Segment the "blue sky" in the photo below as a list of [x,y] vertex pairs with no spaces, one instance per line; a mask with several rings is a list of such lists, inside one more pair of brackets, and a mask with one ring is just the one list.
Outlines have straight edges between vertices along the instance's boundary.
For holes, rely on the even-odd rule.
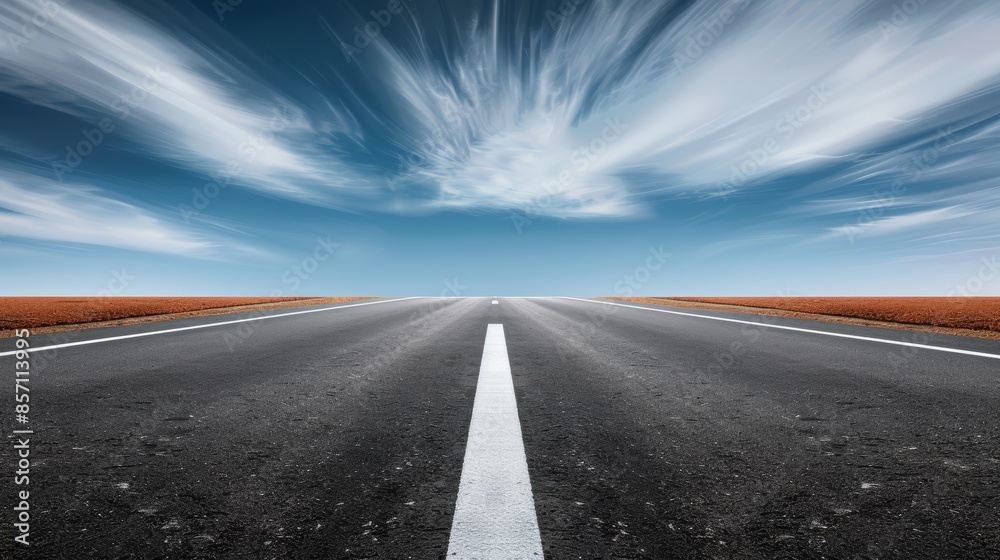
[[987,2],[873,1],[426,2],[377,0],[368,2],[7,0],[0,9],[0,291],[12,295],[203,295],[471,295],[946,295],[963,286],[980,295],[1000,295],[1000,276],[994,272],[1000,240],[1000,4]]

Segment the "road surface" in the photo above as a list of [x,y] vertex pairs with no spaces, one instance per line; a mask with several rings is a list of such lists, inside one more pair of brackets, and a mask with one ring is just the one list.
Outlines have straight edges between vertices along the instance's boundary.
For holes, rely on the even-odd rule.
[[[721,312],[610,304],[566,298],[413,298],[298,310],[218,316],[31,337],[30,555],[13,540],[16,456],[11,444],[5,454],[4,558],[444,558],[498,557],[603,558],[997,558],[1000,554],[1000,342]],[[14,338],[0,340],[8,426],[21,427],[13,419]]]

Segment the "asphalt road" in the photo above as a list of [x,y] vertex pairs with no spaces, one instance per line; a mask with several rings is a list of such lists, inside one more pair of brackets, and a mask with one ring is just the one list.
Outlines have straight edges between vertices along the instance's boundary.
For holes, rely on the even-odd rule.
[[[1000,558],[1000,358],[778,328],[773,325],[1000,355],[1000,342],[710,311],[674,310],[699,317],[567,299],[462,299],[408,299],[37,351],[30,356],[30,548],[14,544],[16,437],[4,454],[3,558],[443,558],[468,527],[518,525],[509,550],[532,550],[534,538],[547,558]],[[33,348],[253,318],[243,313],[29,338]],[[1,356],[5,425],[20,428],[13,418],[15,356]],[[12,351],[14,339],[2,339],[0,353]],[[515,475],[526,464],[530,488]],[[517,410],[505,399],[511,381]],[[461,484],[464,504],[455,518]]]

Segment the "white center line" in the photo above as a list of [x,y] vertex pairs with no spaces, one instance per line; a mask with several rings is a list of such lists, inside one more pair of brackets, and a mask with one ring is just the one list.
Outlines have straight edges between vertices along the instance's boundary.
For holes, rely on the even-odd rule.
[[996,354],[915,343],[825,331],[765,323],[684,312],[602,301],[571,297],[561,297],[566,299],[613,306],[630,308],[671,314],[727,322],[752,325],[760,327],[800,332],[881,343],[975,356],[1000,359],[1000,354]]
[[498,300],[494,299],[493,301],[492,299],[492,305],[497,305],[499,303]]
[[487,332],[458,494],[448,548],[447,558],[487,560],[542,558],[543,554],[522,438],[504,333],[503,324],[489,324]]
[[[274,314],[234,320],[146,332],[59,344],[24,349],[23,351],[32,353],[69,347],[93,344],[111,341],[150,336],[169,333],[200,329],[282,317],[313,313],[400,301],[411,299],[418,299],[418,297],[407,297],[394,299],[374,301],[299,311]],[[0,357],[14,355],[22,350],[0,352]]]

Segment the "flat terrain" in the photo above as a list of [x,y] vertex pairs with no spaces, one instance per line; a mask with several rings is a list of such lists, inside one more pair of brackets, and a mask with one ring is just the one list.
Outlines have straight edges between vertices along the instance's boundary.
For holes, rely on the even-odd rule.
[[[185,313],[189,316],[208,314],[202,312],[231,312],[249,306],[269,308],[346,302],[371,298],[352,297],[112,297],[0,297],[0,336],[12,336],[14,329],[27,328],[34,329],[64,325],[79,325],[142,318],[149,320],[161,320],[167,316]],[[48,329],[52,332],[60,329]]]
[[996,338],[1000,338],[1000,297],[795,297],[611,297],[606,299],[640,303],[752,312],[756,309],[776,311],[772,315],[800,318],[806,318],[806,314],[816,315],[815,320],[858,319],[871,323],[854,322],[871,326],[889,326],[874,323],[895,323],[897,328],[906,326],[927,327],[926,331]]
[[[210,317],[32,336],[30,423],[9,425],[31,429],[31,554],[12,543],[13,510],[5,505],[0,558],[444,558],[451,543],[459,487],[466,484],[467,448],[484,363],[508,364],[518,420],[495,425],[509,436],[519,424],[530,487],[517,486],[534,504],[541,549],[549,559],[668,558],[1000,558],[1000,382],[1000,341],[940,335],[913,338],[924,333],[727,312],[568,299],[429,299],[417,298],[281,310]],[[517,481],[503,478],[480,480],[498,492],[493,507],[467,510],[488,529],[506,517],[504,490]],[[15,371],[14,339],[1,339],[0,369]],[[512,453],[495,453],[481,469],[518,464]],[[481,451],[490,449],[491,426],[474,434]],[[0,457],[4,473],[16,470],[11,448]],[[501,324],[506,354],[489,344]],[[3,383],[0,400],[13,402],[13,383]],[[510,411],[495,400],[482,414]]]

